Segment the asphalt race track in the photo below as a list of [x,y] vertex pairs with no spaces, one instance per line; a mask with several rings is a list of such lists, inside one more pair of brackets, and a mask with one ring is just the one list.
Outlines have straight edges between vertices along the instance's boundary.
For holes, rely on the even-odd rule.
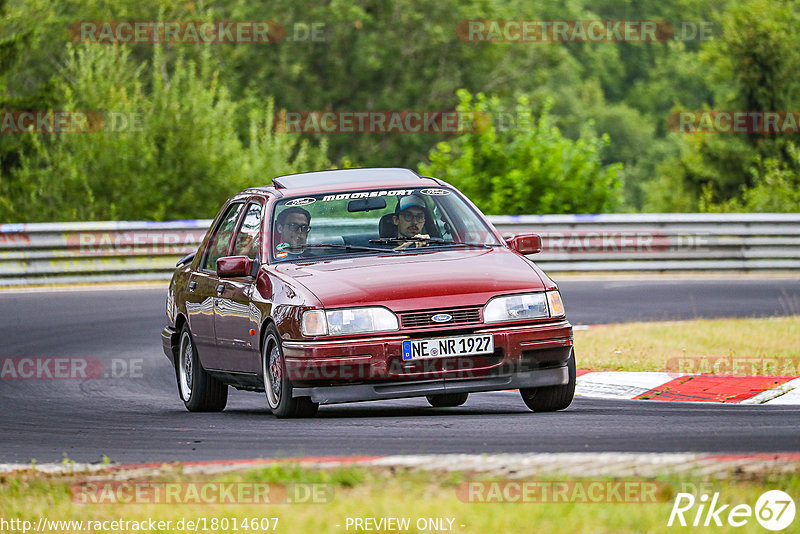
[[[797,424],[800,408],[789,406],[745,406],[605,400],[578,398],[566,412],[539,415],[528,411],[517,394],[508,392],[474,394],[463,408],[431,409],[424,399],[415,399],[322,407],[316,420],[277,420],[268,413],[263,395],[232,390],[227,410],[218,414],[189,414],[177,397],[174,372],[161,351],[159,334],[164,322],[164,288],[139,287],[132,289],[0,293],[0,357],[88,357],[101,359],[105,370],[120,375],[94,379],[0,379],[0,462],[52,462],[64,459],[94,462],[106,455],[116,462],[231,459],[281,456],[512,452],[575,452],[620,451],[645,452],[763,452],[796,451],[800,436]],[[756,279],[744,278],[727,280],[632,280],[565,281],[560,284],[572,324],[707,317],[788,315],[800,313],[800,279]]]

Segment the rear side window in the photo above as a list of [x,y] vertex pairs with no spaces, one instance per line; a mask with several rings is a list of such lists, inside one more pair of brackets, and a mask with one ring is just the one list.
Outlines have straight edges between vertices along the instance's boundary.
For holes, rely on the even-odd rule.
[[216,260],[227,255],[228,248],[236,226],[236,223],[243,208],[244,203],[235,203],[230,206],[220,222],[209,242],[201,268],[205,270],[216,272]]

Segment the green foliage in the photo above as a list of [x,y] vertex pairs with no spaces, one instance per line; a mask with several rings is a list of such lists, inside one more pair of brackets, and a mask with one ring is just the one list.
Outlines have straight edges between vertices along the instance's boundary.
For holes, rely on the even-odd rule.
[[[274,133],[272,126],[274,107],[271,101],[234,104],[205,53],[198,65],[179,56],[170,68],[160,47],[155,47],[147,95],[141,80],[147,77],[143,67],[132,60],[128,49],[118,46],[96,45],[70,48],[60,81],[65,97],[64,110],[114,110],[108,114],[102,130],[93,133],[52,135],[20,134],[30,136],[34,151],[22,155],[22,164],[0,183],[1,196],[19,201],[0,204],[0,219],[28,221],[134,219],[144,216],[155,220],[210,216],[229,195],[248,186],[268,184],[273,176],[310,168],[328,168],[324,147],[316,148],[294,136]],[[237,134],[237,121],[245,121],[250,136],[245,144]]]
[[709,44],[703,55],[706,64],[711,67],[711,80],[718,89],[720,100],[727,100],[745,110],[769,110],[792,109],[799,102],[800,81],[797,74],[800,67],[800,53],[797,48],[797,42],[800,37],[800,15],[794,2],[778,2],[766,0],[752,0],[739,5],[735,4],[720,17],[723,27],[723,38]]
[[[15,222],[76,219],[208,217],[224,198],[241,187],[267,183],[274,174],[332,167],[397,166],[426,168],[447,179],[462,180],[481,205],[492,212],[775,210],[794,205],[795,143],[790,137],[755,134],[675,134],[667,129],[667,115],[677,110],[797,110],[800,106],[800,10],[789,0],[557,0],[542,3],[525,0],[377,0],[312,2],[226,0],[175,2],[164,0],[0,0],[0,110],[97,110],[141,116],[140,130],[61,135],[0,135],[0,221]],[[468,106],[515,112],[523,94],[530,124],[464,135],[430,134],[277,135],[271,130],[274,110],[449,110],[464,104],[459,87],[480,96]],[[67,28],[77,21],[120,21],[277,20],[286,30],[285,40],[268,44],[171,44],[131,43],[115,46],[72,42]],[[458,22],[473,20],[605,20],[668,20],[679,34],[665,42],[464,42],[457,35]],[[713,39],[680,40],[684,22],[713,25]],[[312,24],[322,24],[320,41],[307,38]]]
[[[796,76],[800,66],[800,53],[796,45],[800,37],[800,13],[793,3],[752,0],[732,5],[718,16],[723,32],[720,38],[709,42],[697,55],[707,72],[704,82],[714,90],[708,107],[719,110],[763,111],[796,110],[800,100],[800,79]],[[692,199],[682,207],[707,211],[760,211],[766,209],[773,211],[791,211],[795,205],[791,188],[796,172],[796,162],[793,155],[794,146],[786,136],[753,132],[746,134],[681,134],[682,139],[675,139],[682,148],[680,154],[665,159],[657,183],[671,183],[688,193]],[[659,187],[651,187],[647,207],[660,211],[674,203]]]
[[[489,0],[449,0],[432,2],[428,0],[365,0],[358,2],[333,1],[308,3],[291,0],[272,0],[267,8],[262,3],[237,0],[218,4],[230,6],[235,20],[279,20],[287,28],[287,38],[279,43],[258,48],[239,46],[230,51],[219,48],[214,51],[222,56],[223,73],[236,94],[261,94],[266,90],[275,97],[276,107],[292,110],[449,110],[457,104],[456,91],[460,87],[507,96],[532,90],[551,77],[553,67],[569,60],[568,50],[557,46],[521,46],[517,43],[474,43],[460,41],[456,34],[456,23],[464,20],[538,18],[538,12],[530,3]],[[331,156],[336,162],[346,157],[362,166],[395,166],[414,167],[443,136],[435,134],[408,135],[388,134],[330,135]],[[295,24],[309,24],[313,22],[324,23],[324,42],[294,41]]]
[[420,164],[420,173],[442,178],[460,189],[485,212],[500,214],[550,213],[596,213],[612,209],[618,201],[619,182],[617,178],[621,165],[615,164],[604,166],[600,160],[600,151],[609,142],[606,136],[599,138],[589,129],[576,141],[565,138],[551,120],[549,114],[550,103],[546,103],[540,115],[536,116],[527,97],[520,97],[512,113],[495,98],[488,98],[482,93],[474,100],[467,90],[460,90],[458,111],[475,117],[474,132],[463,133],[450,142],[439,143],[430,153],[430,165]]
[[787,146],[788,160],[773,158],[762,160],[759,156],[751,170],[754,186],[742,188],[741,198],[734,198],[722,203],[714,203],[710,188],[706,190],[700,200],[701,211],[723,212],[800,212],[800,146],[791,143]]

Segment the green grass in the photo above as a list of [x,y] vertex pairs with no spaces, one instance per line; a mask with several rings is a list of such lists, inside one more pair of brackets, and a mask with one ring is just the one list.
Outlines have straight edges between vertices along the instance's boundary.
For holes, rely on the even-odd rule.
[[627,323],[603,326],[574,333],[576,357],[579,368],[597,370],[632,371],[677,371],[710,374],[728,374],[800,376],[800,314],[795,316],[759,319],[733,319]]
[[[796,497],[800,494],[800,475],[765,476],[760,479],[712,481],[688,477],[657,478],[660,485],[657,502],[639,503],[535,502],[480,503],[466,502],[462,484],[468,481],[499,481],[495,478],[465,473],[444,473],[416,470],[369,469],[360,467],[320,470],[282,465],[214,476],[184,475],[176,472],[167,477],[150,478],[151,482],[320,484],[329,485],[329,502],[314,504],[78,504],[73,502],[70,487],[82,480],[76,475],[50,476],[42,474],[13,474],[0,477],[0,508],[3,518],[29,520],[35,525],[41,515],[51,520],[154,520],[173,521],[204,518],[209,528],[213,518],[243,519],[252,518],[279,518],[276,532],[295,533],[335,533],[356,532],[353,527],[347,530],[347,518],[407,517],[412,520],[408,532],[419,532],[415,522],[421,518],[453,518],[453,532],[473,533],[576,532],[587,533],[668,532],[667,523],[676,493],[691,488],[700,488],[707,493],[719,492],[721,502],[753,506],[761,493],[768,489],[780,489]],[[735,532],[765,532],[752,518],[747,525]],[[92,475],[90,483],[101,484],[96,475]],[[614,481],[595,477],[592,481]],[[729,531],[729,527],[713,531]],[[581,479],[570,479],[580,484]]]

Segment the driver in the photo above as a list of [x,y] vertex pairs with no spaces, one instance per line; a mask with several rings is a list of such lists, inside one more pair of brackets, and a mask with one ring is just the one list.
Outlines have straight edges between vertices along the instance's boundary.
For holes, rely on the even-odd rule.
[[[427,214],[427,209],[425,201],[417,195],[410,195],[401,198],[398,202],[392,220],[393,224],[397,227],[397,233],[396,237],[401,238],[405,237],[407,238],[430,239],[430,235],[421,233],[425,227]],[[417,247],[425,246],[428,244],[423,241],[408,241],[395,248],[395,250],[407,248],[413,245]]]
[[278,257],[285,257],[284,252],[294,255],[301,255],[306,249],[306,243],[308,234],[310,230],[310,223],[311,215],[307,210],[297,207],[289,207],[281,212],[277,217],[276,222],[276,228],[279,235],[279,243],[276,247]]

